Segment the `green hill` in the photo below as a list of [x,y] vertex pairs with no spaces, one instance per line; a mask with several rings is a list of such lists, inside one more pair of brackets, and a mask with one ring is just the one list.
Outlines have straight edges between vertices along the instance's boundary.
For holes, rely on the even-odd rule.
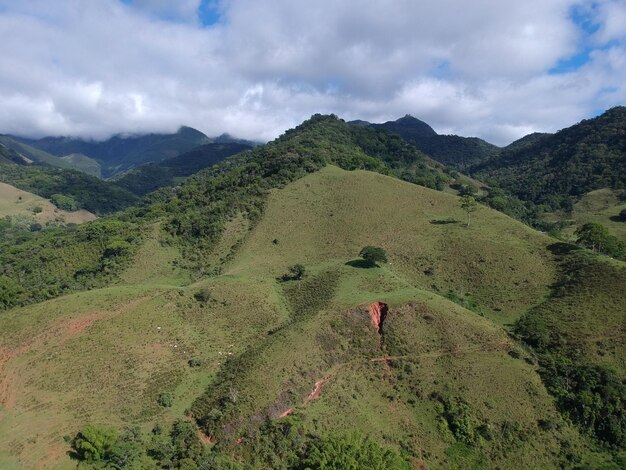
[[[29,294],[48,289],[50,300],[12,308],[0,315],[0,468],[74,467],[67,455],[73,438],[82,429],[74,448],[92,439],[110,466],[129,461],[138,468],[161,466],[196,468],[298,468],[319,465],[325,459],[354,459],[362,469],[383,461],[382,468],[618,468],[625,455],[622,441],[624,380],[623,291],[624,264],[566,246],[492,209],[480,205],[469,228],[457,196],[399,179],[434,182],[440,174],[418,150],[383,130],[352,127],[332,116],[316,116],[269,144],[232,157],[189,178],[179,189],[165,188],[149,195],[144,205],[83,226],[35,236],[17,246],[0,246],[0,255],[13,257],[13,268],[0,274],[2,300],[20,287]],[[383,247],[389,261],[369,268],[357,254],[365,245]],[[296,264],[305,268],[303,278],[289,280],[283,276]],[[576,383],[567,380],[577,370]]]
[[114,179],[117,185],[137,195],[142,196],[161,187],[175,184],[200,170],[215,164],[232,155],[248,150],[251,146],[239,143],[212,143],[198,147],[193,150],[157,163],[147,164],[133,169]]
[[168,134],[152,134],[135,136],[131,135],[117,135],[103,141],[85,140],[67,137],[49,137],[37,139],[14,138],[25,144],[56,156],[61,157],[72,154],[81,154],[95,160],[102,166],[102,177],[109,177],[140,165],[152,162],[158,162],[165,159],[174,157],[211,141],[206,135],[194,129],[187,127],[181,127],[176,133]]
[[617,189],[622,188],[626,179],[626,107],[616,107],[595,118],[584,121],[551,135],[544,136],[529,145],[504,150],[500,155],[470,169],[472,175],[505,188],[523,200],[529,200],[537,204],[545,204],[554,209],[561,208],[569,210],[575,201],[585,194],[596,189],[607,188]]
[[32,146],[20,141],[12,136],[4,135],[0,135],[0,144],[22,155],[32,161],[45,166],[68,169],[76,168],[71,161],[66,161],[38,148]]
[[47,199],[52,199],[59,208],[69,210],[85,209],[98,215],[114,212],[128,207],[137,201],[137,197],[123,188],[76,170],[72,170],[31,165],[4,164],[0,161],[0,182],[7,183],[25,191],[31,192]]
[[494,156],[500,152],[500,148],[481,139],[474,137],[464,137],[453,135],[438,135],[427,123],[408,115],[395,121],[391,121],[381,124],[372,124],[371,126],[397,133],[420,150],[442,163],[458,170],[463,170],[472,165]]

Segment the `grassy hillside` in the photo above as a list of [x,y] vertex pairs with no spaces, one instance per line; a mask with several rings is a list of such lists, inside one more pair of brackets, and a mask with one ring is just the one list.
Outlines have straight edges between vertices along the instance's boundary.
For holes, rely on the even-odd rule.
[[0,163],[0,181],[9,184],[47,199],[52,199],[60,209],[74,210],[83,209],[99,215],[110,213],[124,209],[137,202],[138,198],[126,190],[112,183],[103,181],[97,178],[78,171],[30,165],[4,164]]
[[4,218],[8,216],[12,218],[25,219],[34,223],[38,223],[44,226],[49,222],[62,224],[67,223],[77,224],[96,219],[94,215],[84,210],[70,212],[59,209],[48,200],[31,193],[26,192],[4,183],[0,183],[0,218]]
[[[0,463],[3,468],[71,468],[63,435],[72,436],[87,423],[139,427],[144,446],[162,446],[167,436],[149,432],[157,422],[166,428],[188,410],[218,443],[202,458],[256,461],[256,466],[277,468],[298,454],[299,445],[310,446],[308,435],[344,434],[356,429],[368,434],[384,449],[394,449],[414,465],[432,468],[531,468],[553,468],[587,462],[595,466],[611,461],[607,453],[597,453],[577,429],[561,418],[532,363],[532,358],[491,321],[510,322],[529,310],[541,308],[560,272],[548,238],[492,210],[481,207],[471,228],[465,228],[458,198],[368,171],[347,171],[330,166],[271,192],[258,222],[250,227],[241,216],[229,218],[205,270],[223,273],[191,284],[186,274],[175,266],[182,253],[159,242],[163,233],[154,224],[138,244],[137,257],[116,286],[73,294],[0,315]],[[367,269],[354,262],[362,245],[382,245],[390,260],[383,267]],[[382,338],[371,324],[368,308],[376,300],[389,305]],[[307,273],[302,281],[275,281],[294,263],[304,264]],[[162,396],[172,397],[171,407],[160,406]]]
[[[0,299],[9,310],[0,315],[0,468],[71,468],[66,452],[72,447],[87,459],[85,441],[102,447],[99,460],[116,467],[131,461],[137,468],[301,468],[304,463],[316,469],[324,458],[353,458],[361,469],[381,461],[380,468],[618,468],[624,459],[623,304],[624,264],[563,244],[485,206],[478,206],[469,228],[458,196],[414,184],[436,187],[445,180],[442,170],[412,146],[386,131],[350,126],[334,116],[315,116],[271,143],[237,155],[192,176],[179,187],[160,189],[126,212],[78,227],[45,231],[0,247]],[[384,249],[388,262],[371,266],[358,257],[362,247],[370,245]],[[288,272],[304,272],[303,277],[289,280]]]
[[622,190],[614,190],[607,188],[595,190],[590,192],[581,197],[579,201],[575,203],[571,212],[557,211],[544,215],[548,221],[563,223],[564,227],[561,231],[562,237],[567,240],[574,241],[576,237],[574,233],[576,229],[587,223],[597,223],[603,225],[608,229],[609,233],[626,243],[626,221],[622,221],[619,215],[621,211],[626,209],[626,193]]

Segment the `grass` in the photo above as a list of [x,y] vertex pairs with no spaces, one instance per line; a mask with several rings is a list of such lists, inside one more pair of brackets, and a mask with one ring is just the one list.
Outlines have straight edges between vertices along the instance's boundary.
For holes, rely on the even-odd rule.
[[620,200],[619,195],[620,191],[605,188],[586,193],[574,206],[574,211],[570,214],[556,213],[550,214],[546,217],[552,221],[563,220],[571,223],[562,230],[563,237],[567,240],[575,240],[574,232],[578,227],[590,222],[598,223],[607,227],[610,233],[623,241],[626,241],[626,223],[614,219],[621,212],[619,211],[626,209],[626,201]]
[[39,223],[44,226],[47,222],[64,223],[81,223],[95,219],[94,215],[85,210],[81,210],[73,212],[68,212],[57,208],[48,200],[31,193],[23,191],[5,183],[0,183],[0,218],[7,216],[22,218],[27,220],[31,223]]
[[[251,229],[239,216],[229,222],[223,238],[204,270],[208,276],[193,284],[176,268],[177,250],[161,245],[158,225],[150,227],[133,265],[124,273],[120,285],[70,295],[0,315],[0,353],[5,356],[0,382],[10,386],[11,401],[1,385],[0,389],[0,468],[27,467],[51,457],[60,468],[71,463],[62,455],[50,454],[67,448],[62,436],[74,434],[83,424],[138,425],[147,432],[157,422],[172,422],[190,408],[197,418],[218,407],[223,413],[218,431],[225,443],[252,432],[268,418],[276,419],[290,407],[306,429],[316,432],[362,430],[388,445],[402,448],[431,468],[447,468],[487,460],[502,468],[549,468],[564,464],[561,443],[596,465],[604,456],[592,452],[570,424],[561,421],[527,354],[516,346],[501,326],[542,305],[558,278],[559,268],[549,247],[553,240],[490,209],[480,207],[469,230],[461,224],[431,224],[431,220],[464,219],[457,198],[373,173],[328,167],[270,194],[262,220]],[[473,453],[460,446],[444,422],[436,395],[464,399],[478,421],[490,423],[495,433],[492,440],[483,439]],[[371,270],[348,265],[364,245],[383,246],[390,262]],[[366,306],[377,300],[390,304],[383,341],[371,326]],[[299,263],[307,268],[302,281],[276,282],[289,266]],[[526,433],[523,443],[511,443],[502,433],[510,421]],[[445,298],[451,291],[457,299],[468,299],[486,315],[482,317]],[[536,421],[547,416],[560,423],[557,428],[541,432]],[[160,407],[156,398],[165,391],[173,396],[172,408]],[[325,380],[319,399],[306,402],[317,381]],[[384,356],[399,356],[398,362],[369,361]],[[209,292],[205,301],[194,296],[201,288]],[[190,358],[199,358],[200,367],[189,367]]]

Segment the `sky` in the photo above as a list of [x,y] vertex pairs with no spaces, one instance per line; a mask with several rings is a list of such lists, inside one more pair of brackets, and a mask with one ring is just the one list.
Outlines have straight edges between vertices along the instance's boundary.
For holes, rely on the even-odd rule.
[[382,122],[410,114],[429,123],[438,133],[480,137],[501,146],[532,132],[552,132],[596,115],[613,106],[626,104],[626,0],[573,1],[569,0],[303,0],[0,0],[0,132],[32,137],[63,135],[102,140],[116,133],[172,132],[184,124],[214,136],[226,132],[242,138],[264,141],[272,139],[316,113],[336,113],[340,118]]

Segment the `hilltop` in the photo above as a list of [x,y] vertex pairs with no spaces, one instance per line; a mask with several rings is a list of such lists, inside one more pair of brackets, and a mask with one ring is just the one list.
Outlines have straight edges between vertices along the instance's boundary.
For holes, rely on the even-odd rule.
[[[34,234],[13,246],[0,245],[0,297],[10,309],[0,316],[0,467],[73,466],[66,454],[76,434],[89,441],[93,424],[108,462],[129,461],[143,469],[163,465],[228,468],[297,468],[303,460],[356,454],[400,468],[558,468],[580,466],[617,468],[623,460],[625,378],[623,320],[625,264],[560,242],[486,206],[479,206],[469,228],[457,194],[448,192],[450,176],[415,147],[383,129],[350,126],[334,116],[315,116],[272,142],[232,156],[193,175],[177,188],[162,188],[146,196],[141,204],[113,216],[72,228]],[[359,258],[360,249],[369,245],[383,248],[389,261],[372,267]],[[303,276],[288,274],[301,264]]]
[[457,170],[464,170],[472,165],[499,154],[500,148],[477,137],[463,137],[455,135],[439,135],[426,123],[412,116],[408,115],[394,121],[390,121],[380,124],[370,124],[370,126],[387,130],[399,134],[404,139],[414,145],[420,150],[438,161]]

